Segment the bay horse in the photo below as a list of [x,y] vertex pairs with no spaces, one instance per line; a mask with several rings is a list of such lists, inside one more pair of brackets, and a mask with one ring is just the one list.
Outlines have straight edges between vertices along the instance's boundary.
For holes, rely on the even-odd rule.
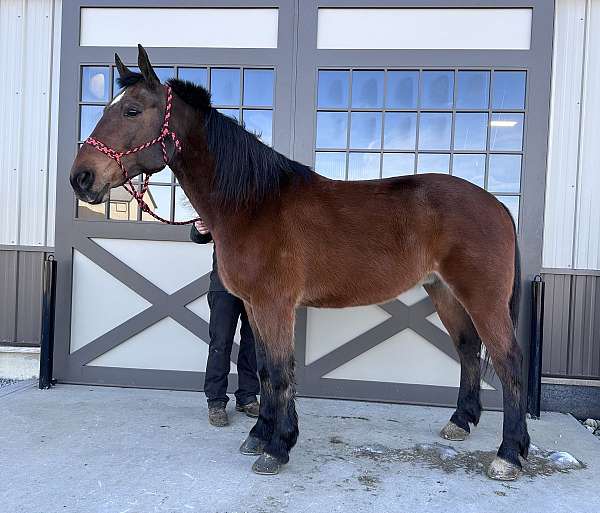
[[527,458],[529,443],[521,381],[522,355],[515,336],[520,284],[519,257],[514,221],[506,208],[490,193],[466,181],[449,175],[424,174],[369,181],[333,181],[269,148],[237,122],[213,109],[207,89],[175,78],[161,84],[144,49],[139,45],[139,73],[130,71],[115,54],[120,85],[126,89],[106,107],[90,137],[78,152],[69,176],[77,197],[94,205],[107,201],[110,189],[127,184],[129,179],[142,173],[153,174],[169,164],[191,203],[211,231],[216,244],[220,276],[226,288],[243,301],[256,338],[261,386],[260,416],[241,447],[242,453],[259,456],[252,469],[259,474],[276,474],[287,461],[299,434],[295,407],[294,360],[295,309],[302,306],[336,308],[385,303],[419,283],[424,285],[460,356],[461,372],[457,407],[440,435],[448,440],[464,440],[480,419],[481,348],[483,344],[503,387],[503,438],[496,457],[486,472],[492,479],[515,480],[521,469],[520,457]]

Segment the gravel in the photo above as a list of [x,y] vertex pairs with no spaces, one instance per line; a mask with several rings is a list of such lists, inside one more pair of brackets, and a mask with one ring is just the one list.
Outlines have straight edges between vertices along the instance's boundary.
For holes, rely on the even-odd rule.
[[14,383],[18,382],[18,380],[5,378],[0,377],[0,388],[10,385]]

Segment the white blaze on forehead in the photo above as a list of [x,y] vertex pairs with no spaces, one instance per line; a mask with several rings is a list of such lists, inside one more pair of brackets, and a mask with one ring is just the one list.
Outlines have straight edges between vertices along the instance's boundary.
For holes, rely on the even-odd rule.
[[126,91],[124,89],[124,91],[119,94],[119,95],[115,97],[109,105],[111,106],[116,104],[122,99],[125,94]]

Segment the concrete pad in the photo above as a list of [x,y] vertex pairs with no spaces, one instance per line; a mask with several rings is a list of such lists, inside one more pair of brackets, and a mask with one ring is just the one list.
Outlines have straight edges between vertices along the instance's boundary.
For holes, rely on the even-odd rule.
[[[61,385],[46,392],[32,387],[0,397],[0,511],[13,513],[96,512],[100,513],[193,512],[399,512],[532,512],[593,512],[600,508],[600,441],[568,415],[545,412],[540,420],[528,422],[533,442],[540,449],[525,466],[525,474],[515,483],[497,483],[484,476],[485,466],[497,449],[501,434],[501,413],[484,412],[480,425],[465,442],[447,442],[438,435],[451,413],[450,409],[312,399],[299,399],[300,438],[289,463],[278,476],[257,476],[249,470],[255,458],[238,454],[238,448],[254,422],[229,406],[231,427],[218,429],[208,426],[205,398],[200,393]],[[583,463],[583,468],[559,471],[549,454],[565,450]]]

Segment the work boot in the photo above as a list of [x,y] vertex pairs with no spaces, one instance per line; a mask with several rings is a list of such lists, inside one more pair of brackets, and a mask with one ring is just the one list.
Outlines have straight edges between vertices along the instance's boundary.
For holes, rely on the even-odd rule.
[[236,411],[243,412],[249,417],[256,418],[259,416],[259,403],[256,399],[252,401],[243,405],[238,402],[236,405]]
[[228,417],[226,411],[226,403],[215,403],[213,404],[209,404],[208,409],[208,418],[210,424],[216,427],[223,427],[229,425]]

